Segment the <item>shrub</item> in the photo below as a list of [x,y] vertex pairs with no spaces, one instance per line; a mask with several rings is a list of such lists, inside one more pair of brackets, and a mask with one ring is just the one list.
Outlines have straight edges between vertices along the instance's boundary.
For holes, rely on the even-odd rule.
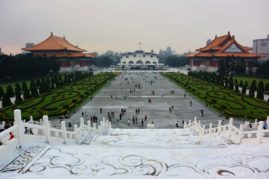
[[224,110],[227,109],[227,106],[223,104],[220,105],[220,110]]
[[213,104],[217,103],[217,100],[215,99],[211,99],[211,103]]
[[73,99],[72,102],[73,103],[77,103],[78,100],[77,99]]

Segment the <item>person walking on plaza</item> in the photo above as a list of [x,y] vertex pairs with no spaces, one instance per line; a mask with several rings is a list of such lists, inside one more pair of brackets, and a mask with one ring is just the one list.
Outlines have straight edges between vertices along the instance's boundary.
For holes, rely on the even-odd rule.
[[178,119],[176,123],[176,128],[180,127],[179,126],[178,123]]
[[200,111],[201,118],[202,117],[204,116],[204,112],[202,108]]
[[190,101],[190,106],[192,106],[192,101]]
[[102,108],[100,108],[100,114],[102,114]]

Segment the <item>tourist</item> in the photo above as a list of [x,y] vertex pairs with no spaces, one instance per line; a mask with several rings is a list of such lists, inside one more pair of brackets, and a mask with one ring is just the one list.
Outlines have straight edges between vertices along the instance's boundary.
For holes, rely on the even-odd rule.
[[202,117],[204,116],[204,112],[202,108],[200,111],[201,118]]
[[176,124],[176,128],[178,128],[179,127],[178,122],[177,120]]
[[120,121],[122,118],[122,113],[120,113],[119,115]]
[[102,114],[102,108],[100,108],[100,114]]
[[192,106],[192,101],[190,101],[190,106]]
[[68,127],[71,128],[72,126],[71,122],[68,122]]
[[186,98],[186,94],[184,94],[184,98]]
[[170,115],[172,111],[171,107],[170,106],[169,109]]
[[82,112],[82,117],[84,117],[84,112]]
[[268,127],[266,120],[263,124],[263,128],[264,130],[269,128]]
[[9,128],[10,126],[8,122],[6,122],[4,126],[4,128],[5,130]]
[[144,122],[142,118],[141,125],[144,126]]
[[146,114],[144,118],[145,122],[147,121],[147,116]]

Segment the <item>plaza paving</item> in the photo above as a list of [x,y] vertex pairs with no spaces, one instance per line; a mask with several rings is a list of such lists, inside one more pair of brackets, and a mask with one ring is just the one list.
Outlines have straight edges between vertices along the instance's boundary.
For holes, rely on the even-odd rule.
[[[89,120],[94,114],[98,119],[99,122],[103,117],[108,117],[108,112],[115,112],[114,118],[112,118],[112,128],[146,128],[146,123],[150,123],[154,122],[155,128],[175,128],[178,120],[179,127],[183,127],[183,120],[187,121],[194,118],[195,115],[202,123],[207,125],[212,122],[213,126],[217,125],[218,120],[225,118],[220,118],[218,114],[212,111],[196,100],[175,84],[164,77],[160,73],[148,72],[124,72],[113,81],[97,93],[93,100],[87,103],[69,118],[65,122],[77,123],[78,125],[83,111],[85,120]],[[122,108],[126,110],[126,114],[119,121],[119,115]],[[130,93],[130,90],[134,90],[136,84],[141,84],[141,89],[135,89],[135,92]],[[52,121],[53,126],[59,126],[59,120]],[[144,121],[144,126],[142,126],[141,122],[147,114],[147,121]],[[137,124],[133,124],[133,116],[137,117]],[[204,113],[203,117],[200,116],[200,110],[203,109]],[[136,115],[135,110],[139,108],[141,113],[137,114]],[[169,111],[169,107],[175,106],[171,113]],[[100,108],[104,109],[100,115]],[[128,124],[128,119],[130,119],[130,127]],[[154,96],[151,91],[156,91]],[[151,104],[147,101],[151,99]],[[190,101],[192,101],[192,106],[190,106]],[[173,89],[174,93],[170,94]],[[185,93],[187,97],[183,97]],[[226,119],[225,123],[229,121]]]

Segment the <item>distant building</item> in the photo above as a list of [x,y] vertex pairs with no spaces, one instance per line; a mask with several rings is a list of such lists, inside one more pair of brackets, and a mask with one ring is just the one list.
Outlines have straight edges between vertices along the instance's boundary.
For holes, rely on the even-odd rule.
[[32,43],[26,43],[25,48],[30,48],[34,46],[36,44]]
[[211,71],[217,71],[219,67],[219,64],[220,60],[230,58],[228,59],[237,60],[244,60],[244,61],[247,67],[248,66],[248,62],[257,60],[260,56],[256,53],[249,52],[252,48],[240,45],[235,39],[235,37],[230,35],[230,31],[228,34],[219,37],[215,36],[215,39],[210,42],[210,44],[208,40],[207,46],[197,49],[196,52],[186,55],[190,60],[190,64],[192,68],[192,70]]
[[138,50],[134,52],[129,52],[121,54],[120,65],[122,69],[160,69],[163,65],[164,64],[160,64],[159,61],[158,55],[153,52],[154,51],[149,52],[145,52],[141,50]]
[[88,54],[83,52],[87,51],[78,47],[72,44],[65,39],[65,37],[59,37],[52,34],[45,40],[35,45],[30,44],[32,43],[27,43],[28,47],[22,49],[22,50],[27,51],[31,53],[35,56],[40,56],[49,58],[50,57],[54,57],[61,60],[61,67],[60,71],[62,72],[71,71],[85,71],[89,70],[89,65],[90,67],[91,59],[96,56],[93,54]]
[[172,50],[172,48],[168,46],[166,49],[167,50],[162,50],[162,48],[159,52],[159,58],[164,59],[170,56],[175,55],[176,55],[176,51],[174,50]]
[[269,60],[269,35],[267,35],[267,38],[263,39],[257,39],[253,40],[253,52],[255,53],[259,53],[257,54],[261,55],[261,59],[264,60]]

